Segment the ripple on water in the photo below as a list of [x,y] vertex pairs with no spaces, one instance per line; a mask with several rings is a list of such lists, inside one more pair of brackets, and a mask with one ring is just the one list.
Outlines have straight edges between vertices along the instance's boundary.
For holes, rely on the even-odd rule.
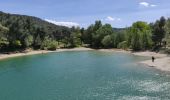
[[170,89],[170,82],[166,82],[160,83],[156,81],[150,80],[146,80],[148,81],[141,81],[136,83],[136,88],[139,90],[147,92],[160,92],[165,91],[169,89]]
[[157,97],[143,96],[123,96],[117,99],[118,100],[161,100],[161,99]]
[[[47,54],[44,58],[40,55],[38,55],[27,57],[16,58],[5,62],[0,62],[0,66],[4,66],[0,70],[0,100],[62,100],[170,100],[170,75],[164,74],[152,68],[146,67],[142,65],[138,65],[136,62],[141,58],[125,54],[117,54],[97,52],[97,51],[93,52],[89,51],[90,52],[67,52]],[[25,58],[27,60],[21,60]],[[24,99],[26,98],[32,98],[30,99]]]

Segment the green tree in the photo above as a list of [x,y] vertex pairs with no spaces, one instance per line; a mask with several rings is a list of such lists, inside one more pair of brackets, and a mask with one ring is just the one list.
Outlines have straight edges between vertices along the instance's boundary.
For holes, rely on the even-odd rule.
[[126,50],[127,48],[128,50],[128,46],[127,41],[122,41],[124,42],[120,42],[117,47],[117,48]]
[[16,48],[20,48],[22,45],[20,40],[16,40],[14,41],[13,42],[13,46]]
[[110,24],[106,24],[104,25],[98,29],[94,34],[93,32],[93,44],[92,42],[93,47],[102,47],[102,41],[105,36],[113,34],[113,30]]
[[150,49],[152,46],[151,31],[152,30],[146,30],[141,33],[141,37],[142,49],[145,50]]
[[151,36],[150,32],[151,30],[149,25],[145,22],[144,22],[138,21],[140,22],[133,23],[132,27],[126,31],[128,32],[127,36],[128,34],[127,39],[127,43],[131,49],[132,48],[134,50],[142,50],[149,49],[149,46],[150,48],[152,42],[151,41]]
[[28,36],[24,38],[24,45],[26,48],[31,46],[33,43],[33,36],[32,35],[28,35]]
[[5,27],[0,24],[0,49],[4,47],[4,46],[8,46],[9,42],[7,38],[8,38],[8,33],[9,29]]
[[57,42],[54,40],[48,37],[45,37],[41,45],[41,49],[46,50],[56,50],[57,46]]
[[170,47],[170,18],[169,18],[166,23],[165,27],[166,31],[166,36],[165,37],[167,44],[168,47]]
[[81,38],[81,32],[79,27],[76,28],[71,30],[73,31],[71,35],[70,34],[69,44],[70,42],[70,47],[77,47],[82,45]]
[[124,33],[122,33],[118,32],[117,34],[116,32],[115,40],[115,44],[114,44],[117,49],[118,44],[122,42],[123,41],[125,41],[125,37]]
[[113,47],[113,43],[112,39],[110,35],[108,35],[104,37],[102,41],[103,46],[106,48],[108,48]]
[[94,35],[97,31],[98,30],[102,27],[102,23],[99,19],[99,21],[95,21],[95,24],[90,25],[87,29],[82,36],[83,40],[83,41],[85,44],[89,44],[93,45],[94,39]]
[[160,20],[156,21],[156,23],[154,25],[152,31],[153,29],[152,39],[156,47],[157,45],[161,46],[163,38],[164,38],[166,33],[165,29],[166,19],[163,17],[161,17]]
[[139,50],[143,49],[142,48],[141,38],[140,31],[136,29],[135,31],[134,29],[132,36],[133,34],[131,41],[131,48],[136,51]]
[[42,43],[42,41],[40,37],[40,35],[39,35],[35,37],[34,42],[34,47],[36,48],[40,48]]

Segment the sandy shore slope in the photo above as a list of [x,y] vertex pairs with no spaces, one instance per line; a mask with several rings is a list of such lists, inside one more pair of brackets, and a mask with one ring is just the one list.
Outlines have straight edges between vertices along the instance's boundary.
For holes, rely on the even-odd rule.
[[0,54],[0,60],[8,58],[16,57],[23,56],[32,55],[39,54],[48,53],[52,51],[39,50],[37,51],[32,51],[25,53],[21,53],[7,54]]
[[165,54],[155,53],[157,52],[144,51],[146,52],[137,52],[131,53],[138,56],[142,56],[151,57],[153,56],[157,58],[167,57],[167,55]]
[[140,62],[140,63],[145,64],[151,67],[153,67],[160,70],[165,71],[170,71],[170,57],[162,57],[164,58],[160,58],[156,59],[154,63],[150,60]]
[[168,71],[169,73],[170,69],[170,57],[167,56],[169,55],[163,54],[152,52],[146,51],[148,52],[142,52],[132,53],[135,55],[142,56],[146,56],[151,58],[153,56],[156,58],[154,62],[151,61],[153,60],[142,61],[139,63],[144,64],[150,67],[153,67],[160,70],[164,71]]
[[7,54],[1,54],[0,52],[0,60],[14,57],[25,56],[29,55],[42,54],[54,52],[58,52],[71,51],[85,51],[92,50],[94,49],[86,48],[80,47],[82,48],[65,49],[57,49],[56,51],[52,51],[40,50],[35,51],[33,50],[26,53],[21,53]]
[[132,52],[120,49],[97,49],[97,51],[108,52],[115,52],[126,53],[130,53]]

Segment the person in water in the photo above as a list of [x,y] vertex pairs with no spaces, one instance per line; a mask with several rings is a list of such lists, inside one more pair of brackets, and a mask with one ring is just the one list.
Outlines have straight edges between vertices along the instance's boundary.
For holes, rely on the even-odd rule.
[[155,60],[155,57],[153,55],[152,57],[152,62],[156,61]]

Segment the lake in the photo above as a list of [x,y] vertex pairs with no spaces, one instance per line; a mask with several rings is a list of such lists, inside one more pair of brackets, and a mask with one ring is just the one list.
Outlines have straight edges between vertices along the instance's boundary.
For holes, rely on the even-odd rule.
[[67,52],[53,53],[12,58],[0,61],[0,100],[170,100],[170,74],[142,65],[136,63],[143,60],[148,59],[148,58],[131,55],[132,54],[122,53],[105,52],[97,51],[83,51],[77,52]]

